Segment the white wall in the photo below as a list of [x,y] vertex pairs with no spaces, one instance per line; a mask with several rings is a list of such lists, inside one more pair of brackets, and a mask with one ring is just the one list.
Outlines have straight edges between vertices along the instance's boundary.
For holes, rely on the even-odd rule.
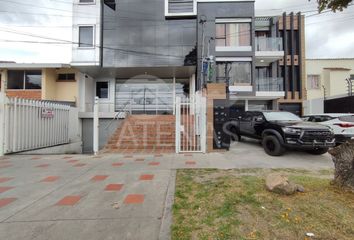
[[94,25],[94,43],[95,47],[91,48],[79,48],[77,44],[73,44],[72,53],[72,66],[80,66],[99,65],[100,55],[100,1],[102,0],[97,0],[92,4],[80,4],[78,0],[73,0],[73,38],[73,42],[78,43],[79,41],[79,26],[88,26]]

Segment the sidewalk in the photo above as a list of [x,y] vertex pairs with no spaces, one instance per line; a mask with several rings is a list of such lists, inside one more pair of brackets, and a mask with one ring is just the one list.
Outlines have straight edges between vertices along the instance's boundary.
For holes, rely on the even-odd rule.
[[26,156],[16,155],[0,160],[0,239],[101,239],[158,239],[160,235],[165,240],[169,224],[170,210],[168,205],[173,197],[173,189],[168,192],[169,186],[173,186],[173,175],[174,169],[185,168],[286,168],[327,169],[333,166],[329,155],[314,156],[303,153],[289,153],[283,157],[275,158],[266,156],[260,146],[240,142],[237,147],[226,153],[197,154],[129,155],[104,155],[97,158],[85,155],[61,156]]

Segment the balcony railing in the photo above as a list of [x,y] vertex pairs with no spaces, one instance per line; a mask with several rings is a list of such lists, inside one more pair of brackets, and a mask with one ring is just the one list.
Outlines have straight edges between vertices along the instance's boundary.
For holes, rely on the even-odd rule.
[[274,37],[275,38],[265,37],[257,37],[255,38],[256,46],[256,51],[283,51],[283,45],[282,38],[278,38]]
[[284,87],[283,78],[277,77],[269,78],[257,78],[256,83],[256,90],[258,91],[271,92],[284,91]]

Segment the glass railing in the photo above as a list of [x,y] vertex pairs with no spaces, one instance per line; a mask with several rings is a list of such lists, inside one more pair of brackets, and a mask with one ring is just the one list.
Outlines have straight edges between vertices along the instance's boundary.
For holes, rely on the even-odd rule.
[[256,90],[259,91],[284,91],[284,87],[283,78],[279,77],[270,77],[268,78],[257,78],[256,85]]
[[278,38],[274,37],[270,38],[271,37],[257,37],[255,38],[256,46],[256,51],[283,51],[283,43],[282,38]]

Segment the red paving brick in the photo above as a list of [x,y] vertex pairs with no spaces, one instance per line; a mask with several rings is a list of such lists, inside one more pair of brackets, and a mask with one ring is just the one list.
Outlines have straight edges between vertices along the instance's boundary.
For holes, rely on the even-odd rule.
[[13,179],[14,178],[4,177],[0,177],[0,183],[6,182]]
[[125,185],[121,184],[110,184],[105,187],[105,191],[120,191],[123,187]]
[[160,162],[151,162],[147,165],[153,166],[157,166],[160,165]]
[[5,206],[11,203],[16,200],[18,199],[15,198],[2,198],[4,199],[0,199],[0,208]]
[[155,175],[143,174],[145,175],[141,175],[139,179],[140,180],[153,180],[154,176]]
[[57,176],[49,176],[41,180],[41,182],[55,182],[56,181],[61,177]]
[[123,165],[123,163],[113,163],[112,166],[117,167],[119,167]]
[[63,159],[72,159],[74,157],[70,156],[67,156],[63,157]]
[[139,159],[134,160],[137,162],[142,162],[146,159],[141,158]]
[[76,204],[81,198],[81,196],[66,196],[57,203],[56,204],[56,205],[61,206],[71,206]]
[[50,166],[50,164],[40,164],[42,165],[38,165],[35,167],[40,168],[46,168]]
[[72,166],[77,167],[82,167],[88,165],[83,163],[79,163]]
[[37,160],[42,159],[42,157],[36,156],[34,157],[32,157],[31,160]]
[[124,158],[133,158],[133,156],[131,155],[128,155],[124,156]]
[[107,175],[97,175],[92,178],[90,179],[93,181],[103,181],[109,176]]
[[160,154],[155,154],[154,157],[162,157],[164,155]]
[[78,160],[70,160],[66,162],[70,163],[76,163],[80,161]]
[[0,187],[0,193],[2,193],[11,189],[13,189],[13,187]]
[[124,201],[125,204],[140,204],[144,202],[144,195],[142,194],[131,194],[127,196]]
[[197,163],[194,161],[186,161],[186,165],[195,165]]

